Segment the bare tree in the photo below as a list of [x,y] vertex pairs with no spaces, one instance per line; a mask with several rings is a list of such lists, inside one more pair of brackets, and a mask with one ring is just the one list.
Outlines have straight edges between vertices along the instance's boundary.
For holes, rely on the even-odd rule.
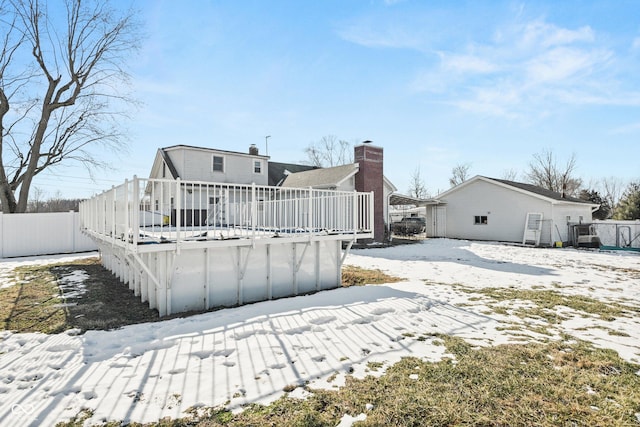
[[502,179],[510,181],[516,181],[518,176],[518,172],[514,169],[513,168],[509,169],[503,170],[502,175]]
[[420,168],[418,165],[411,176],[409,190],[409,196],[419,199],[427,198],[429,195],[428,190],[425,184],[424,180],[421,175]]
[[[116,121],[123,115],[125,105],[131,101],[126,94],[120,92],[129,78],[123,67],[126,58],[138,45],[138,27],[132,10],[119,15],[106,1],[94,0],[0,0],[0,201],[4,213],[25,212],[33,178],[45,170],[60,163],[75,160],[93,168],[104,164],[88,151],[96,143],[115,148],[123,146],[124,132],[121,121]],[[60,16],[64,14],[65,20],[61,23]]]
[[576,167],[576,158],[574,154],[568,159],[564,167],[558,166],[555,156],[552,150],[545,150],[541,153],[537,153],[533,155],[533,159],[529,166],[529,170],[526,175],[529,182],[540,187],[563,194],[567,196],[576,196],[582,184],[582,180],[574,176],[574,172]]
[[452,168],[452,175],[449,180],[451,187],[458,185],[465,181],[469,178],[468,174],[471,167],[471,163],[466,163],[462,164],[458,164]]
[[602,178],[599,186],[601,189],[601,193],[603,197],[608,203],[611,208],[614,209],[618,206],[627,185],[622,179],[614,177]]
[[313,166],[324,167],[329,167],[351,163],[353,162],[353,155],[350,142],[342,140],[338,140],[336,136],[332,135],[326,135],[319,141],[310,144],[305,150],[307,157],[307,162]]
[[39,212],[43,210],[44,200],[44,191],[39,187],[34,187],[30,198],[28,209],[29,212]]

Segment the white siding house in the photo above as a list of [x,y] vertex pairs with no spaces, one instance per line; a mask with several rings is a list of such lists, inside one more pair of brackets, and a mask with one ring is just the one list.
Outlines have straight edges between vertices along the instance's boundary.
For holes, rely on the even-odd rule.
[[[479,176],[476,176],[437,196],[438,204],[426,208],[427,223],[432,225],[431,229],[436,237],[444,237],[477,240],[488,240],[510,242],[523,242],[531,239],[540,245],[551,245],[556,241],[569,241],[569,223],[591,222],[593,212],[599,205],[550,191],[533,185]],[[525,224],[529,225],[530,234],[525,235]]]
[[[160,148],[157,152],[149,177],[151,181],[145,193],[149,211],[175,225],[179,219],[181,225],[219,224],[224,225],[245,225],[248,220],[247,202],[251,194],[251,186],[275,185],[284,188],[294,188],[343,191],[374,192],[375,218],[375,240],[383,242],[388,224],[389,197],[397,189],[383,174],[383,149],[370,144],[363,144],[354,148],[355,163],[326,168],[270,162],[268,156],[259,155],[257,147],[252,144],[246,153],[183,145]],[[179,180],[183,182],[199,183],[172,187],[164,185],[156,180]],[[180,207],[176,205],[179,195],[166,193],[168,188],[180,188]],[[234,185],[233,190],[218,186],[208,185],[209,183]],[[292,215],[302,218],[311,213],[296,211]],[[237,184],[246,186],[238,190]]]
[[[256,146],[251,146],[248,153],[244,153],[182,145],[158,149],[149,177],[151,180],[160,179],[174,180],[179,179],[184,182],[244,184],[248,186],[254,185],[268,185],[268,156],[259,155]],[[156,181],[147,188],[149,210],[153,212],[170,213],[170,222],[175,225],[179,215],[182,225],[200,225],[204,223],[231,224],[241,225],[247,221],[248,213],[241,210],[249,196],[249,187],[244,190],[236,188],[232,191],[223,187],[217,187],[208,191],[207,187],[202,185],[182,185],[180,216],[176,211],[177,193],[167,193],[167,189],[176,187],[165,186]]]
[[179,178],[186,181],[199,181],[223,183],[268,185],[268,156],[259,155],[256,148],[251,147],[248,153],[244,153],[181,145],[158,149],[150,175],[150,179],[175,179]]

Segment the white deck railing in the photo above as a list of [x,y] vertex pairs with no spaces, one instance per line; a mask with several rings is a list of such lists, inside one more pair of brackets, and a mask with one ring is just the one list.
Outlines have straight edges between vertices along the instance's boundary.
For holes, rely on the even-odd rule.
[[121,241],[132,245],[199,240],[223,240],[243,238],[287,237],[303,234],[318,235],[322,234],[349,235],[354,238],[372,237],[373,223],[373,195],[369,193],[232,184],[174,180],[143,179],[135,178],[82,202],[80,206],[81,228],[92,236],[106,240]]

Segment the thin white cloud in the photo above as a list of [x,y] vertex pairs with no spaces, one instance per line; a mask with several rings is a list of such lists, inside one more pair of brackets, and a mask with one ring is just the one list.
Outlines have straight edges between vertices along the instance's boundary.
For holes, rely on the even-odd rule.
[[494,63],[487,59],[474,55],[466,55],[468,54],[458,55],[454,54],[449,56],[442,55],[442,65],[443,69],[460,73],[480,73],[478,74],[491,73],[497,71],[499,67]]
[[345,40],[362,46],[376,48],[396,48],[415,49],[420,50],[423,44],[419,35],[402,26],[391,25],[383,26],[374,25],[370,20],[353,25],[347,26],[337,30],[338,35]]
[[555,25],[546,23],[538,20],[525,24],[520,35],[520,43],[524,46],[548,48],[549,47],[565,45],[581,42],[585,42],[589,43],[595,41],[595,35],[592,29],[588,26],[584,26],[576,30],[572,30],[558,27]]
[[587,75],[591,72],[593,68],[605,65],[613,55],[612,52],[607,51],[593,50],[565,47],[558,47],[543,52],[526,63],[525,67],[528,80],[538,83],[547,82],[557,82],[574,78],[580,74]]

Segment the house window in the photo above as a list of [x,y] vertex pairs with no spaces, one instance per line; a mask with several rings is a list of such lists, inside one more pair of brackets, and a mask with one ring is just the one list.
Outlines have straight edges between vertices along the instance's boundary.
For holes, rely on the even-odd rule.
[[163,162],[162,167],[162,178],[166,178],[166,163]]
[[263,173],[261,172],[262,166],[262,162],[258,160],[254,161],[254,173],[259,174]]
[[213,156],[213,171],[216,172],[224,172],[224,157],[220,156]]
[[155,200],[155,211],[159,211],[159,201],[157,200]]
[[572,216],[568,215],[566,217],[566,221],[568,224],[571,220],[571,217]]
[[488,217],[486,216],[474,216],[474,224],[477,225],[486,225],[488,222]]

